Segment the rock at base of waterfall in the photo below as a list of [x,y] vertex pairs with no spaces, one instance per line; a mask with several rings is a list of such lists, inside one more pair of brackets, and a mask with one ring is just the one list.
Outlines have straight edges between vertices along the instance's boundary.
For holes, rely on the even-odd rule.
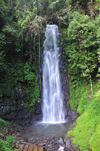
[[63,146],[59,146],[61,147],[57,150],[60,151],[64,151],[64,147]]

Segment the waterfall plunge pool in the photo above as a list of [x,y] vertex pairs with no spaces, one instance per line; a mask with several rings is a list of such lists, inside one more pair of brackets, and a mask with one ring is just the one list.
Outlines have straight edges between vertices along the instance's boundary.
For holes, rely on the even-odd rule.
[[37,122],[39,123],[36,123],[33,125],[26,128],[26,130],[24,130],[22,134],[21,133],[23,139],[27,139],[31,137],[40,137],[38,138],[43,137],[49,137],[47,138],[57,137],[55,138],[65,137],[67,130],[67,129],[64,123],[53,124],[41,123]]
[[40,123],[38,122],[33,125],[26,128],[26,130],[24,130],[21,134],[21,138],[25,141],[29,143],[34,144],[40,146],[38,145],[43,145],[45,146],[47,150],[54,151],[64,151],[64,149],[66,145],[66,142],[65,144],[64,139],[68,130],[69,126],[63,123],[56,124],[52,124]]

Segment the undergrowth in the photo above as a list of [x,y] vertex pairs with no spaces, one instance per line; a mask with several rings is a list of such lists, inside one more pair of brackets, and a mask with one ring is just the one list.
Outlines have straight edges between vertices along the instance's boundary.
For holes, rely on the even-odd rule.
[[[10,135],[6,137],[6,140],[4,140],[0,139],[0,151],[13,151],[13,150],[13,147],[15,146],[10,145],[10,142],[15,142],[15,138],[12,136]],[[9,127],[9,123],[6,121],[0,118],[0,127],[1,127],[0,131],[0,135],[3,136],[3,132],[2,129],[5,125],[6,129],[7,132],[7,129],[8,125]],[[19,151],[17,149],[15,150],[14,151]]]
[[7,135],[6,141],[11,142],[15,142],[15,138],[13,136],[9,135],[8,137]]
[[1,125],[5,126],[9,126],[9,123],[4,120],[1,118],[0,119],[0,127]]
[[[100,86],[100,82],[98,82],[93,84],[94,95],[89,98],[88,99],[88,95],[90,95],[90,85],[89,85],[85,83],[81,84],[77,89],[73,89],[75,90],[70,92],[72,92],[70,100],[70,102],[72,109],[77,109],[77,111],[80,115],[77,120],[76,122],[76,126],[69,131],[66,136],[68,139],[68,137],[72,137],[72,141],[73,143],[76,147],[80,146],[80,150],[82,151],[86,150],[87,151],[89,150],[89,148],[93,150],[91,151],[100,151],[100,89],[99,91]],[[71,90],[73,90],[72,87]]]
[[[13,151],[13,150],[13,149],[9,142],[5,141],[0,139],[0,151]],[[18,150],[14,150],[15,151],[16,151]]]

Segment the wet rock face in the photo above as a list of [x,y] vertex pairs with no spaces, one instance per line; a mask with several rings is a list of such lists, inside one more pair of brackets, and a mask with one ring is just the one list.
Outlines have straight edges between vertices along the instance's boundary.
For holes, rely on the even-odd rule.
[[12,120],[17,122],[21,122],[20,121],[24,123],[24,125],[29,126],[27,125],[32,125],[34,122],[35,121],[42,119],[41,104],[41,102],[40,101],[36,101],[34,104],[34,107],[32,112],[29,112],[24,109],[22,105],[21,101],[17,100],[18,101],[12,102],[8,99],[10,98],[4,98],[0,100],[0,117],[4,119],[5,120],[10,120],[8,121]]
[[41,114],[42,113],[41,108],[41,102],[39,101],[35,101],[34,106],[35,110],[35,114]]
[[14,115],[15,107],[12,103],[8,103],[10,102],[8,98],[3,99],[5,98],[1,99],[0,102],[0,117],[3,117],[5,120],[8,114],[8,120],[12,119]]
[[64,105],[66,117],[67,117],[68,113],[68,112],[70,109],[69,101],[70,95],[69,85],[68,80],[68,72],[66,66],[65,62],[66,64],[66,60],[65,56],[64,59],[61,55],[60,60],[60,64],[59,62],[60,68],[61,82],[62,90],[64,97]]
[[64,105],[65,113],[65,117],[67,121],[66,123],[71,122],[71,123],[75,122],[76,118],[77,120],[78,115],[76,111],[72,111],[69,103],[70,95],[69,83],[69,79],[70,75],[69,76],[68,71],[66,65],[66,59],[67,61],[65,54],[64,57],[62,57],[63,53],[62,53],[60,57],[60,64],[59,62],[60,68],[61,82],[62,90],[64,97]]
[[32,124],[36,121],[42,120],[42,116],[41,103],[40,101],[35,101],[33,114],[32,117]]

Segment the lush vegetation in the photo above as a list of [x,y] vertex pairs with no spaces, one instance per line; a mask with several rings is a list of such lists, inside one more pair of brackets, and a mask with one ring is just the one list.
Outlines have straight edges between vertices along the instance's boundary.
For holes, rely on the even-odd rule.
[[14,149],[14,145],[11,145],[10,142],[15,142],[15,138],[13,136],[9,135],[6,139],[7,140],[4,140],[0,139],[0,151],[15,151],[13,150],[18,151],[17,149]]
[[[42,27],[42,23],[44,22],[45,18],[42,17],[37,15],[37,11],[36,2],[30,1],[31,2],[25,1],[18,1],[20,0],[12,1],[5,1],[1,0],[0,3],[1,3],[0,8],[0,22],[3,24],[0,24],[0,89],[0,96],[4,98],[8,98],[10,103],[15,104],[16,102],[22,104],[24,107],[30,110],[32,109],[34,105],[34,101],[39,100],[40,100],[40,90],[39,85],[37,82],[37,75],[39,75],[40,61],[40,49],[42,45],[42,34],[40,35]],[[28,6],[27,8],[26,10],[26,6]]]
[[[42,60],[41,56],[43,48],[44,35],[45,27],[47,23],[54,23],[58,25],[62,34],[61,38],[63,50],[63,55],[66,59],[66,65],[68,69],[69,73],[70,93],[70,104],[72,109],[77,111],[80,115],[71,131],[67,134],[67,138],[68,137],[72,136],[72,140],[76,147],[79,146],[81,150],[87,150],[90,148],[94,151],[99,151],[100,146],[99,140],[100,140],[99,136],[100,130],[99,114],[100,82],[100,20],[100,0],[47,0],[49,1],[41,0],[14,0],[16,1],[8,0],[0,0],[0,66],[0,96],[1,98],[9,100],[9,103],[16,104],[16,102],[22,105],[25,109],[29,110],[33,110],[34,102],[41,99],[40,95],[41,91],[41,83],[42,79],[41,74],[41,64]],[[1,122],[5,122],[3,121],[0,119]]]
[[[9,135],[5,138],[7,139],[5,140],[0,139],[0,151],[13,151],[14,149],[13,150],[14,146],[13,144],[13,146],[9,143],[14,142],[15,142],[15,138],[13,136]],[[5,132],[8,133],[8,129],[9,123],[6,121],[0,118],[0,136],[4,137],[3,127],[4,128],[5,126]],[[17,151],[17,149],[15,150]]]
[[9,126],[9,123],[7,122],[1,118],[0,119],[0,127],[3,126]]
[[[62,41],[63,47],[65,54],[67,57],[67,61],[69,73],[70,93],[71,93],[70,98],[70,104],[72,109],[77,111],[80,115],[76,122],[73,126],[72,130],[68,132],[66,137],[72,137],[72,141],[76,148],[79,146],[82,151],[91,149],[93,151],[98,151],[100,150],[99,139],[99,133],[100,121],[99,123],[100,115],[99,111],[100,105],[100,80],[99,82],[100,73],[100,25],[99,27],[100,21],[100,17],[99,15],[100,7],[97,7],[99,1],[95,1],[94,5],[93,3],[88,1],[87,5],[88,11],[91,6],[92,8],[92,13],[87,11],[87,13],[84,7],[84,5],[80,6],[81,5],[79,1],[77,1],[77,6],[72,5],[73,11],[74,12],[69,12],[68,17],[68,22],[66,23],[67,29],[66,28],[62,30],[63,35],[62,37]],[[74,1],[69,1],[70,5]],[[75,11],[77,7],[78,11]],[[99,10],[94,9],[95,7]],[[96,15],[95,13],[96,10]]]
[[[99,134],[100,120],[99,122],[100,116],[99,110],[100,106],[100,86],[100,81],[96,82],[98,83],[93,83],[94,96],[90,95],[89,95],[91,91],[90,86],[86,83],[82,83],[78,88],[74,89],[75,90],[70,92],[72,92],[70,101],[72,108],[73,106],[74,110],[77,105],[77,110],[80,115],[71,131],[68,132],[67,137],[72,136],[73,136],[73,142],[76,148],[79,146],[82,151],[86,150],[88,151],[90,147],[93,151],[99,151],[100,146],[99,141]],[[72,97],[73,94],[76,97]]]
[[[10,145],[8,141],[5,141],[0,139],[0,150],[3,151],[14,151],[13,147]],[[18,149],[14,150],[17,151],[17,150]]]

